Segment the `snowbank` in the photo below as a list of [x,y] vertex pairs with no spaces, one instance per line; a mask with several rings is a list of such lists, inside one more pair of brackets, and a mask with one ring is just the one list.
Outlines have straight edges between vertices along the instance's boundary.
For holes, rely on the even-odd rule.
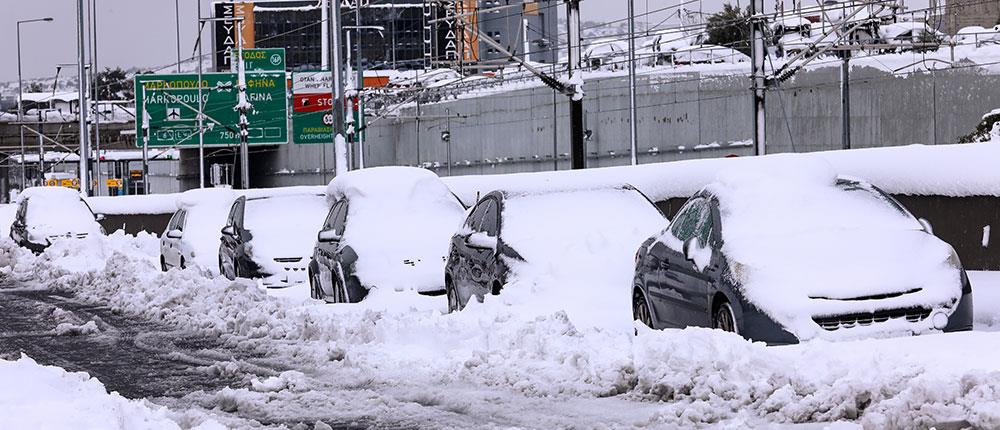
[[88,197],[86,200],[95,213],[110,215],[162,214],[169,214],[174,212],[177,207],[177,199],[180,194],[153,194],[149,195],[110,196]]
[[[423,393],[430,403],[461,413],[487,413],[488,405],[517,403],[517,399],[560,402],[579,397],[620,402],[611,404],[636,410],[616,425],[655,428],[716,425],[761,427],[769,422],[788,423],[851,421],[869,428],[921,428],[965,420],[973,428],[1000,427],[1000,333],[974,332],[841,342],[812,341],[792,346],[769,348],[726,333],[702,329],[653,331],[638,325],[638,337],[629,329],[598,329],[575,325],[563,311],[525,317],[517,306],[471,306],[474,311],[447,314],[444,297],[422,297],[413,292],[374,291],[362,304],[332,306],[270,297],[252,282],[207,279],[192,269],[159,272],[154,250],[135,248],[143,239],[112,235],[104,247],[122,250],[78,273],[65,270],[47,253],[36,256],[0,239],[0,273],[38,287],[72,291],[76,297],[196,333],[218,336],[227,343],[267,352],[269,358],[300,370],[262,379],[249,387],[195,395],[206,408],[232,406],[244,410],[292,407],[310,408],[324,398],[323,415],[346,414],[339,396],[393,389]],[[222,358],[210,368],[237,373],[247,364]],[[545,415],[553,428],[579,425],[572,416]]]
[[[830,163],[837,173],[863,178],[891,194],[962,196],[1000,196],[1000,172],[991,161],[1000,158],[1000,145],[976,144],[957,144],[928,146],[922,145],[809,153],[802,156],[821,158]],[[756,165],[759,157],[733,158],[689,160],[632,166],[622,166],[571,171],[444,177],[444,181],[467,205],[490,191],[512,187],[530,187],[543,182],[555,186],[582,182],[612,186],[626,182],[638,188],[654,201],[689,197],[716,178],[719,173],[745,164]],[[776,156],[768,155],[764,159]]]
[[[181,429],[170,411],[144,400],[129,400],[116,393],[108,393],[102,383],[84,373],[71,373],[57,367],[39,365],[29,357],[23,356],[15,361],[0,361],[0,410],[4,411],[0,416],[0,428],[11,429],[110,429],[114,428],[135,429]],[[226,428],[215,421],[207,421],[190,428],[205,430]]]

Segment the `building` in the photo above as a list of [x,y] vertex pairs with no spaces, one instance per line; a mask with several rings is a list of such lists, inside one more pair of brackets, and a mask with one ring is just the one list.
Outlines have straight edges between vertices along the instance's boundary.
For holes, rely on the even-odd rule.
[[[558,37],[557,24],[559,0],[344,0],[342,11],[343,40],[352,39],[342,50],[343,58],[357,60],[359,44],[362,67],[369,69],[412,69],[437,67],[474,68],[478,65],[495,68],[509,63],[507,56],[479,40],[479,34],[488,35],[510,52],[520,56],[527,52],[529,61],[554,62],[557,58]],[[254,25],[245,25],[240,33],[235,21],[216,22],[213,34],[214,69],[224,71],[230,69],[230,55],[237,45],[237,32],[242,37],[244,48],[285,48],[287,69],[292,70],[324,70],[328,65],[326,16],[328,11],[327,0],[229,1],[213,3],[214,17],[240,17]],[[470,27],[477,27],[479,32],[469,31]],[[360,10],[355,6],[360,1]]]
[[980,26],[988,29],[1000,23],[1000,0],[930,0],[930,7],[936,14],[929,19],[932,26],[948,34],[954,34],[963,28],[973,26]]

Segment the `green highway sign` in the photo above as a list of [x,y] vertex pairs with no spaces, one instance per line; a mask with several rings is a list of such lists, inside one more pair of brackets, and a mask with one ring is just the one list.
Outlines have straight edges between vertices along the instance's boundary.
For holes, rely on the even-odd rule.
[[331,73],[327,71],[311,71],[307,72],[293,72],[292,77],[293,98],[292,119],[292,141],[297,144],[323,144],[332,142],[332,131],[333,119],[331,89]]
[[[243,49],[244,68],[246,72],[259,71],[285,71],[285,48],[256,48],[254,49]],[[232,55],[235,56],[237,51],[235,49]],[[235,62],[230,63],[235,65]]]
[[[142,146],[144,138],[148,139],[148,146],[195,146],[199,145],[197,116],[198,102],[198,76],[194,74],[171,74],[167,75],[135,75],[137,146]],[[285,76],[285,72],[247,72],[246,76],[247,86],[247,97],[252,107],[247,113],[249,144],[284,144],[288,142],[287,117],[288,106]],[[202,91],[204,119],[204,145],[239,145],[239,115],[235,108],[237,101],[236,75],[231,73],[210,73],[202,75]],[[147,121],[149,128],[147,138],[142,127]]]

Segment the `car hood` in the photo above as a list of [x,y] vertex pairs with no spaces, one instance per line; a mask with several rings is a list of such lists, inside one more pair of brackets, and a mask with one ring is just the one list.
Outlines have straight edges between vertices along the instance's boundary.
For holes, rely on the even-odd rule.
[[[729,275],[748,301],[801,339],[823,336],[843,336],[847,331],[832,335],[819,326],[813,318],[897,309],[920,308],[950,312],[962,294],[961,269],[950,246],[932,235],[917,230],[881,231],[853,230],[831,230],[784,236],[776,235],[759,237],[753,247],[722,247],[730,263]],[[929,317],[926,325],[911,325],[887,324],[886,328],[919,331],[930,327]],[[877,326],[863,331],[877,331]]]

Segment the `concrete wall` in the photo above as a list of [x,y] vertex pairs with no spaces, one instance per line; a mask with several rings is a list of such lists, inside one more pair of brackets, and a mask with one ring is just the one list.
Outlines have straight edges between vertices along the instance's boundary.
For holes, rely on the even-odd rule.
[[[569,168],[568,106],[564,97],[543,86],[491,95],[408,107],[398,110],[398,118],[377,119],[369,128],[364,152],[366,165],[422,165],[444,175],[526,172]],[[1000,75],[990,75],[972,68],[899,76],[869,68],[852,68],[851,101],[851,135],[854,148],[903,145],[953,143],[973,129],[984,113],[1000,106]],[[664,76],[639,76],[637,101],[638,147],[640,163],[751,154],[752,106],[746,76],[703,76],[693,73]],[[806,152],[841,148],[841,118],[839,68],[832,67],[805,72],[767,93],[767,132],[769,152]],[[628,88],[625,76],[590,81],[586,84],[585,121],[591,135],[587,145],[589,167],[628,164]],[[326,181],[332,177],[333,162],[332,145],[285,145],[253,149],[251,183],[257,187],[324,183],[322,150],[326,149]],[[181,189],[197,186],[196,150],[184,150]],[[441,132],[451,129],[451,145],[441,141]]]

